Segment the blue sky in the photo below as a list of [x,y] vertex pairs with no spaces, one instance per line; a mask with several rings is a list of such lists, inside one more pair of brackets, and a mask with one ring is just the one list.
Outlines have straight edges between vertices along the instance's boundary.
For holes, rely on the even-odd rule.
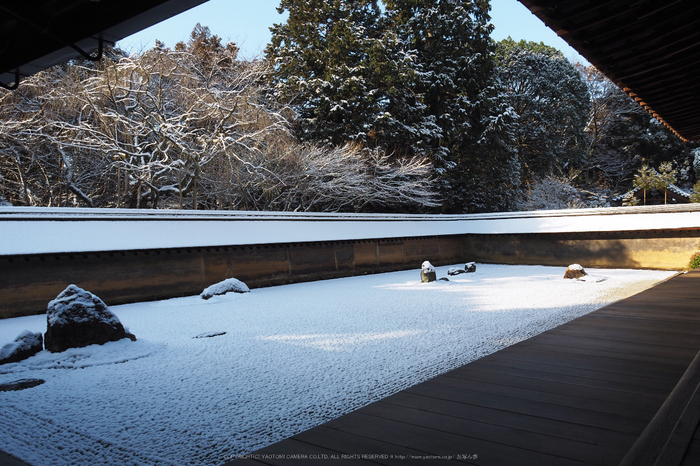
[[[241,57],[249,59],[261,54],[270,39],[269,27],[276,23],[284,22],[287,18],[276,11],[280,0],[210,0],[205,3],[188,11],[129,37],[119,42],[119,46],[129,52],[138,52],[152,47],[157,38],[171,48],[178,42],[187,40],[191,31],[198,22],[204,26],[208,26],[214,34],[218,35],[226,42],[234,41],[241,49]],[[584,60],[579,55],[517,0],[491,0],[492,8],[491,15],[495,29],[492,36],[496,41],[510,36],[516,40],[523,39],[547,44],[561,50],[565,56],[574,62]]]

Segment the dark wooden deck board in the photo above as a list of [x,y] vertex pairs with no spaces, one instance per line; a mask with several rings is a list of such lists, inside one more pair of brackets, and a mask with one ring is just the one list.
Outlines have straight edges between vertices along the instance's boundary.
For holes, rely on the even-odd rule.
[[644,361],[622,357],[618,355],[611,355],[601,356],[593,352],[587,352],[582,350],[568,351],[564,348],[545,345],[540,345],[536,347],[521,347],[518,352],[504,353],[507,357],[517,360],[531,356],[539,357],[541,361],[547,361],[551,364],[569,367],[579,367],[587,369],[597,369],[601,371],[609,371],[617,373],[636,375],[649,371],[665,373],[676,372],[683,369],[682,365],[673,364],[673,359],[662,362]]
[[447,400],[457,403],[463,403],[516,413],[534,417],[542,418],[629,433],[635,433],[641,426],[642,430],[647,424],[644,420],[623,417],[602,412],[597,412],[579,408],[529,400],[512,396],[504,396],[478,392],[468,388],[468,382],[449,386],[442,383],[446,378],[438,381],[425,383],[409,388],[407,392],[443,400]]
[[490,458],[490,464],[499,465],[506,465],[513,464],[513,459],[517,458],[519,464],[537,466],[556,460],[556,464],[564,465],[575,464],[586,464],[580,462],[572,461],[538,452],[520,448],[501,442],[495,437],[491,442],[476,438],[450,432],[449,425],[442,429],[436,429],[434,425],[424,426],[379,416],[366,415],[361,409],[350,414],[326,423],[328,427],[377,439],[393,445],[404,447],[415,448],[429,455],[466,455],[477,454],[482,461],[486,457]]
[[538,416],[480,406],[475,404],[461,403],[448,399],[443,399],[405,392],[401,392],[383,400],[382,403],[417,409],[459,417],[463,419],[517,429],[523,429],[526,425],[529,432],[542,434],[553,438],[573,440],[584,443],[615,446],[622,441],[634,441],[634,435],[620,432],[614,432],[607,429],[575,424],[570,422],[553,420]]
[[638,395],[634,397],[620,397],[619,392],[615,390],[607,390],[575,384],[536,379],[513,374],[507,372],[495,373],[476,369],[469,372],[468,378],[473,383],[481,382],[527,390],[534,390],[555,395],[563,394],[574,397],[585,405],[590,401],[602,405],[613,403],[629,409],[638,409],[645,397],[650,399],[646,402],[658,403],[663,401],[664,396]]
[[[317,428],[297,435],[294,438],[315,446],[321,444],[329,448],[339,451],[348,451],[363,452],[355,454],[367,454],[371,455],[384,454],[389,450],[395,455],[409,456],[407,455],[425,455],[425,452],[411,448],[401,447],[383,442],[375,439],[321,426]],[[397,461],[391,459],[373,458],[372,461],[378,464],[393,464]]]
[[396,409],[396,405],[379,402],[359,410],[360,413],[439,431],[462,436],[467,438],[493,442],[499,438],[502,445],[521,449],[530,452],[534,451],[543,454],[573,460],[578,460],[594,464],[598,464],[615,449],[609,446],[605,448],[589,449],[590,443],[558,437],[557,442],[552,442],[550,435],[534,432],[530,429],[524,429],[485,422],[480,422],[450,413],[436,413],[434,408],[422,409],[406,406],[401,409]]
[[[398,393],[322,425],[260,450],[258,454],[282,453],[406,455],[408,459],[395,457],[344,460],[341,464],[445,464],[444,460],[409,459],[427,455],[466,455],[452,460],[481,465],[617,465],[647,426],[678,382],[700,349],[700,272],[692,272],[674,278],[641,293]],[[683,465],[700,464],[700,431],[699,427],[685,453]],[[291,459],[269,460],[259,459],[262,464],[303,464]],[[261,464],[248,460],[241,463]]]
[[[476,381],[472,378],[469,383],[469,390],[487,394],[513,397],[517,399],[551,404],[559,406],[569,407],[633,418],[643,420],[648,418],[647,410],[641,409],[638,403],[634,405],[634,410],[630,410],[630,405],[618,402],[619,397],[610,402],[588,399],[577,393],[572,393],[572,389],[560,391],[548,386],[538,386],[529,383],[513,384],[504,383],[500,384]],[[463,380],[458,379],[457,385],[463,385]],[[444,377],[441,381],[448,380]]]
[[584,379],[594,381],[630,384],[635,386],[638,391],[666,391],[672,389],[675,384],[672,380],[665,380],[657,378],[654,372],[646,371],[641,375],[622,374],[600,370],[594,370],[571,366],[553,365],[530,357],[528,361],[523,360],[511,359],[500,355],[483,362],[483,366],[492,366],[506,370],[515,369],[543,374],[541,377],[549,379],[553,377],[573,377],[579,380]]

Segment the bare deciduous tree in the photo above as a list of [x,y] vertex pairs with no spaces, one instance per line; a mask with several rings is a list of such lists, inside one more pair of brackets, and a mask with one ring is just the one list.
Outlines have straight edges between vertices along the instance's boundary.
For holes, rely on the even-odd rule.
[[390,156],[379,149],[369,150],[352,144],[341,147],[300,146],[295,157],[290,154],[287,158],[290,163],[282,184],[285,188],[280,193],[275,201],[282,210],[315,211],[385,211],[406,208],[418,211],[439,207],[432,184],[428,178],[431,167],[427,159],[416,158],[392,160]]
[[0,137],[2,194],[18,205],[80,205],[95,206],[320,211],[427,210],[438,206],[430,176],[430,165],[426,159],[403,159],[358,146],[326,147],[299,144],[290,133],[287,118],[294,113],[268,100],[263,77],[269,72],[266,63],[237,61],[235,45],[224,46],[204,28],[198,28],[188,44],[178,44],[174,51],[158,45],[142,54],[128,57],[114,53],[100,65],[72,64],[40,73],[24,81],[20,93],[0,93]]

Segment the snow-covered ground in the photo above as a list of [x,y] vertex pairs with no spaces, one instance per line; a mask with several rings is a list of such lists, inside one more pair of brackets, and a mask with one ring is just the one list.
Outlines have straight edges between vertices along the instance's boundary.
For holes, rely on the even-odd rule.
[[[527,338],[641,290],[671,276],[673,272],[638,270],[589,270],[585,281],[563,280],[563,267],[478,265],[476,273],[450,277],[450,282],[420,283],[420,270],[408,271],[257,289],[245,294],[230,293],[204,300],[198,296],[110,307],[139,341],[126,340],[53,354],[44,351],[26,361],[0,366],[0,385],[24,379],[43,379],[47,383],[20,391],[0,391],[0,449],[35,465],[120,465],[129,464],[216,465],[319,424],[446,371]],[[0,320],[0,345],[11,341],[24,330],[46,331],[45,315]],[[438,277],[447,275],[448,266],[436,268]]]

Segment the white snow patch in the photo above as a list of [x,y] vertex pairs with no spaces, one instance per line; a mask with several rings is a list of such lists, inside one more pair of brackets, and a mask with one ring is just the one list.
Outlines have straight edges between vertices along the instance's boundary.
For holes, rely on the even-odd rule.
[[389,339],[410,337],[422,333],[419,331],[407,331],[380,332],[371,332],[336,334],[313,334],[291,335],[273,335],[259,338],[263,340],[272,341],[306,347],[320,349],[326,351],[337,351],[350,350],[354,347],[361,344],[372,342],[384,341]]
[[[478,265],[478,270],[425,288],[414,270],[257,289],[254,293],[221,295],[206,301],[197,296],[111,307],[140,338],[135,342],[125,340],[52,354],[44,350],[30,359],[0,367],[0,384],[27,378],[44,379],[45,384],[19,391],[0,392],[0,444],[3,450],[29,463],[45,465],[157,465],[216,465],[307,429],[580,316],[671,276],[673,272],[634,270],[590,270],[605,282],[561,280],[561,267]],[[10,341],[24,328],[36,332],[46,330],[46,315],[0,320],[0,342]],[[216,338],[192,338],[207,333],[220,333]],[[442,275],[449,267],[437,267]]]

